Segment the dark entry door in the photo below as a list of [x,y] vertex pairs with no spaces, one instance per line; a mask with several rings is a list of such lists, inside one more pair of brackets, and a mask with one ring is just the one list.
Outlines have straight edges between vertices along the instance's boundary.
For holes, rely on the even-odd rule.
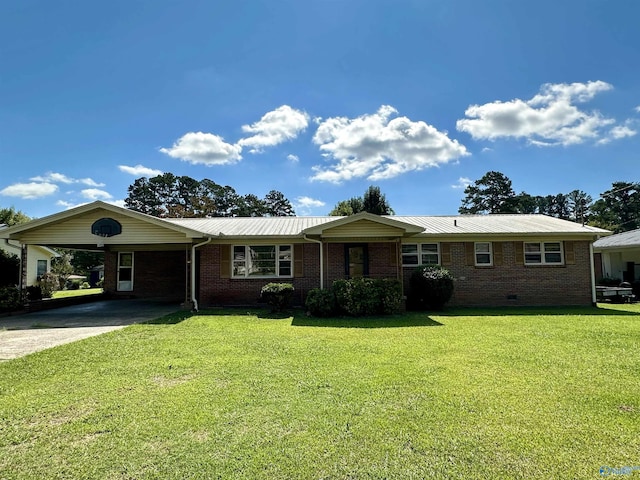
[[368,253],[367,244],[347,244],[345,247],[345,275],[349,278],[368,276],[369,272],[368,265]]

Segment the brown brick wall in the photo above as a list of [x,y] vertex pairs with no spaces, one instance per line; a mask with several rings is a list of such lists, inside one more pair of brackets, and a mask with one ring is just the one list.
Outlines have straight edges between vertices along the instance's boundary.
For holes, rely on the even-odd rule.
[[[525,306],[548,305],[591,305],[591,293],[589,247],[589,242],[573,242],[575,264],[568,264],[561,266],[526,266],[516,263],[515,242],[501,242],[503,253],[503,264],[495,267],[478,267],[466,265],[465,246],[463,242],[451,243],[452,264],[447,266],[455,278],[454,293],[449,305],[454,306],[497,306],[520,305]],[[412,268],[404,268],[405,290],[408,294],[409,282]]]
[[105,276],[104,287],[105,291],[114,294],[133,295],[137,297],[154,298],[165,298],[169,300],[183,301],[185,297],[186,280],[185,275],[186,251],[154,251],[150,252],[136,251],[134,255],[134,267],[133,292],[117,292],[116,284],[117,280],[117,252],[105,252]]
[[[399,271],[397,263],[392,261],[392,257],[397,255],[395,243],[380,243],[368,243],[369,276],[373,278],[397,278]],[[330,286],[335,280],[348,278],[345,271],[345,243],[331,243],[327,245],[328,257],[325,261],[327,268],[325,275],[327,281],[326,285]]]
[[[515,242],[500,242],[502,249],[502,265],[491,267],[466,266],[465,245],[461,242],[450,243],[451,265],[446,265],[456,278],[454,295],[449,305],[456,306],[556,305],[589,305],[591,301],[589,242],[575,241],[573,245],[575,263],[561,266],[525,266],[516,262]],[[262,286],[271,281],[292,282],[295,289],[294,304],[301,305],[309,289],[319,287],[319,246],[314,243],[302,245],[304,262],[303,275],[290,279],[244,279],[222,278],[220,267],[221,249],[229,246],[209,245],[199,248],[200,266],[198,277],[200,306],[256,304],[258,300]],[[185,282],[185,251],[174,252],[135,252],[134,295],[145,297],[171,297],[184,300]],[[383,243],[373,243],[368,246],[370,276],[395,278],[398,268],[393,261],[393,244]],[[325,286],[329,287],[337,279],[345,278],[344,261],[344,244],[340,243],[326,244],[325,273]],[[108,252],[105,256],[105,290],[115,292],[117,253]],[[412,268],[401,268],[406,293]]]
[[230,248],[229,246],[211,245],[202,246],[199,250],[200,260],[199,283],[199,300],[200,306],[229,305],[249,305],[258,303],[261,289],[266,283],[273,282],[293,283],[295,291],[293,301],[295,305],[302,305],[306,294],[310,289],[319,287],[319,244],[303,244],[303,251],[304,266],[302,275],[294,278],[255,278],[247,279],[221,278],[220,263],[221,248]]

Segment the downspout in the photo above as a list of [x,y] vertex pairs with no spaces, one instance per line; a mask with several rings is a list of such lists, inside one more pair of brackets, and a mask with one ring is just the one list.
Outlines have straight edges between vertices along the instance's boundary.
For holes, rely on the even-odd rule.
[[595,272],[594,257],[593,242],[590,242],[589,247],[590,261],[591,283],[592,306],[597,306],[596,286],[595,283]]
[[323,264],[324,266],[323,244],[321,240],[317,240],[309,238],[306,233],[305,235],[304,233],[304,238],[305,240],[319,244],[320,248],[320,289],[324,289],[324,271]]
[[191,299],[194,311],[198,312],[198,303],[196,297],[196,267],[195,263],[196,255],[196,249],[209,243],[214,239],[210,237],[205,241],[200,243],[192,246],[191,253]]

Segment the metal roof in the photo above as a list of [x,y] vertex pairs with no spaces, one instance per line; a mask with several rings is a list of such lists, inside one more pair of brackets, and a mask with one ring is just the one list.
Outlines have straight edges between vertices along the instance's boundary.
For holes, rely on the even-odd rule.
[[621,248],[640,247],[640,229],[630,231],[612,235],[598,240],[593,245],[595,249],[610,249]]
[[[512,215],[471,215],[449,216],[385,216],[385,218],[421,227],[423,235],[520,234],[559,234],[608,235],[609,231],[568,221],[542,215],[529,215],[516,214]],[[201,232],[206,235],[238,237],[243,236],[302,236],[306,229],[345,219],[343,217],[327,216],[325,217],[246,217],[195,219],[162,219],[168,222]]]
[[239,237],[244,236],[256,237],[261,236],[301,236],[305,229],[335,220],[339,217],[217,217],[204,219],[190,218],[166,218],[162,220],[194,230],[198,231],[206,235]]

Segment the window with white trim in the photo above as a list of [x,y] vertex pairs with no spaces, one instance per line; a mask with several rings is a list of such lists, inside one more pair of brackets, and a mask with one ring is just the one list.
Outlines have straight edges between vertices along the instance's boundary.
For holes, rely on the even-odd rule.
[[291,245],[237,245],[233,247],[233,278],[278,277],[292,277],[292,269],[293,249]]
[[37,277],[40,277],[48,272],[48,261],[46,260],[37,260]]
[[492,266],[493,264],[492,246],[491,242],[475,242],[474,246],[475,258],[475,266]]
[[402,262],[403,266],[434,265],[440,265],[439,252],[439,243],[425,243],[423,244],[402,244]]
[[562,265],[564,261],[563,255],[562,242],[524,242],[524,261],[525,265]]

